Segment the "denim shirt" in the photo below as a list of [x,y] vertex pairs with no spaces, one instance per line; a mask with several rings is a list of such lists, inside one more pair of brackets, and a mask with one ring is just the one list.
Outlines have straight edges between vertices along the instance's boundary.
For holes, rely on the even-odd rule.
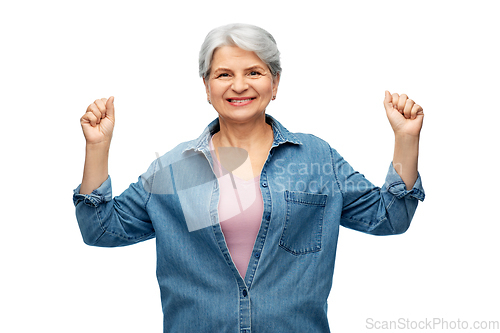
[[73,198],[78,222],[85,244],[106,247],[125,246],[156,237],[157,259],[157,274],[164,316],[164,332],[263,332],[330,332],[327,316],[327,298],[331,290],[338,234],[340,225],[374,235],[400,234],[407,230],[418,204],[425,196],[419,176],[412,190],[407,190],[404,183],[391,164],[384,185],[380,188],[373,185],[361,174],[357,172],[326,142],[310,134],[291,133],[268,114],[265,121],[273,127],[274,141],[261,172],[260,183],[264,207],[261,223],[245,277],[241,277],[232,260],[218,220],[219,185],[213,171],[212,154],[209,149],[209,138],[220,129],[216,118],[196,140],[183,143],[153,162],[147,171],[121,195],[112,198],[110,177],[89,195],[79,194],[80,187],[75,188]]

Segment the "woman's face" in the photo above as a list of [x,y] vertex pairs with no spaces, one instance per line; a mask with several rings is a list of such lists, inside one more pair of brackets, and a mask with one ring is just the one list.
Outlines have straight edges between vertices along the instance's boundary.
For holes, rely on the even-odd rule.
[[244,50],[236,46],[224,46],[217,49],[214,53],[212,63],[212,67],[208,81],[204,79],[208,99],[209,99],[221,118],[227,121],[238,123],[244,123],[262,117],[268,104],[276,94],[279,81],[279,76],[273,79],[270,71],[267,65],[253,52]]

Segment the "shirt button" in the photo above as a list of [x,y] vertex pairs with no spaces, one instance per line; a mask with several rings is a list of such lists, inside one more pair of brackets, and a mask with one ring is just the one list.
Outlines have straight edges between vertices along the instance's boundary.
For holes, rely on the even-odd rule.
[[256,252],[255,255],[256,258],[259,258],[260,257],[260,253],[258,252]]
[[267,214],[265,217],[265,218],[268,222],[270,219],[270,214]]
[[265,187],[267,187],[267,182],[263,181],[265,182],[262,182],[262,186]]
[[244,288],[242,293],[245,298],[247,295],[247,290],[245,289]]

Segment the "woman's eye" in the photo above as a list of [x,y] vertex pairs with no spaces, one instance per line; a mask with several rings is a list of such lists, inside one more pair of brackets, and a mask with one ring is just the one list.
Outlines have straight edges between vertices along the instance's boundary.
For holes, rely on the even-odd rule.
[[217,78],[224,77],[228,77],[229,76],[228,73],[223,73],[219,75],[218,74]]
[[252,76],[260,75],[260,73],[255,71],[251,71],[250,74]]

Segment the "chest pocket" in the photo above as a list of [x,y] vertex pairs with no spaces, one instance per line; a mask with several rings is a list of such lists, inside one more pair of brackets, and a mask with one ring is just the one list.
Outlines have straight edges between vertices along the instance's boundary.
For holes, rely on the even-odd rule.
[[284,193],[286,202],[286,219],[279,242],[279,246],[295,255],[300,255],[320,251],[321,247],[322,229],[324,212],[327,198],[327,194],[319,194],[291,191],[286,190]]

